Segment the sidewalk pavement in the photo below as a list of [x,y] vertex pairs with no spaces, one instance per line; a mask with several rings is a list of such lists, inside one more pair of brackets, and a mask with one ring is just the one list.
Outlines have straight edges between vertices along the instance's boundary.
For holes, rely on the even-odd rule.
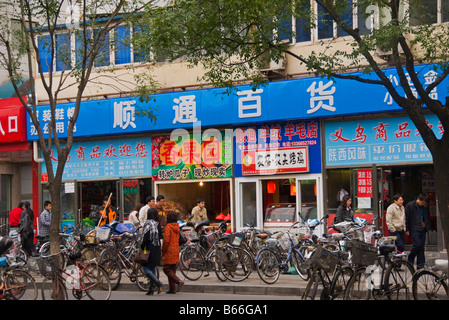
[[[240,282],[233,282],[228,280],[223,282],[219,280],[213,271],[209,273],[208,277],[202,276],[199,280],[193,281],[184,278],[181,272],[178,269],[177,275],[184,283],[181,292],[204,293],[246,294],[251,295],[289,295],[300,296],[303,292],[307,284],[298,274],[281,274],[278,280],[273,284],[267,284],[260,279],[256,270],[253,271],[248,278]],[[136,284],[131,282],[126,275],[122,275],[120,286],[115,290],[122,291],[135,291],[139,290]],[[160,275],[160,279],[164,284],[164,291],[168,291],[168,281],[166,275],[162,272],[162,268],[159,268]]]

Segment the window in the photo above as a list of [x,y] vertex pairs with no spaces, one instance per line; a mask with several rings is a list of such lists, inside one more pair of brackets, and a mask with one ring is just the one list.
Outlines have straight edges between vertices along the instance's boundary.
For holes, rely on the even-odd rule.
[[56,37],[56,71],[61,71],[66,70],[71,68],[71,41],[69,35],[70,34],[57,34]]
[[[95,56],[94,65],[96,67],[100,67],[109,66],[110,64],[110,53],[111,55],[110,49],[109,38],[109,34],[108,32],[105,36],[104,41],[101,42],[100,48],[96,57]],[[98,38],[99,39],[101,31],[100,29],[96,29],[95,31],[94,29],[94,36],[95,42]]]
[[38,49],[40,62],[42,70],[44,73],[48,72],[53,69],[52,68],[51,55],[51,38],[48,34],[48,36],[39,36],[38,39]]
[[416,26],[424,24],[434,24],[446,22],[449,22],[449,1],[445,0],[416,0],[416,3],[411,3],[409,10],[410,18],[410,22],[409,22],[411,26]]
[[[50,35],[43,35],[38,37],[38,48],[40,60],[43,72],[47,74],[50,70],[57,71],[67,70],[72,68],[72,60],[75,63],[77,68],[82,68],[81,64],[85,53],[89,53],[91,47],[95,37],[98,37],[101,29],[95,29],[92,35],[91,30],[82,31],[80,30],[73,33],[63,33],[55,35],[56,48],[54,65],[52,67],[51,56],[51,39]],[[130,26],[120,25],[106,35],[104,41],[102,41],[98,54],[94,62],[94,67],[106,67],[112,65],[120,65],[143,61],[144,56],[143,52],[137,52],[132,48],[131,41],[132,35]],[[134,28],[134,33],[139,32],[139,28]],[[145,54],[149,54],[148,50]],[[74,46],[74,51],[71,47]]]
[[115,28],[114,35],[115,57],[115,63],[116,65],[120,64],[124,64],[131,63],[131,59],[130,40],[131,40],[130,29],[128,26],[120,26]]

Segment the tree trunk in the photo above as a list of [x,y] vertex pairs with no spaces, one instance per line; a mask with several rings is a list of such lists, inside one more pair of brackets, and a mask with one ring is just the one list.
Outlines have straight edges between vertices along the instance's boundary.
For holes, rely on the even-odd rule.
[[445,248],[447,253],[449,252],[449,183],[449,171],[447,168],[447,164],[449,157],[449,145],[439,148],[432,153],[434,166],[435,186],[437,193],[437,205],[438,211],[440,215],[441,221],[441,225],[437,226],[442,229],[444,240],[443,238]]

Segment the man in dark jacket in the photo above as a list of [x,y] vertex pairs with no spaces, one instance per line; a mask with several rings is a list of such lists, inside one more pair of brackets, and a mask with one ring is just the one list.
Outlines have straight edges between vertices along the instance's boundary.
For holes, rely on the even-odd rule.
[[417,260],[417,269],[423,268],[425,263],[425,242],[426,234],[430,227],[429,218],[429,209],[427,205],[428,199],[427,194],[423,193],[418,196],[416,200],[411,201],[405,206],[406,224],[406,235],[410,235],[412,240],[413,246],[411,251],[408,257],[408,261],[413,265],[416,256]]

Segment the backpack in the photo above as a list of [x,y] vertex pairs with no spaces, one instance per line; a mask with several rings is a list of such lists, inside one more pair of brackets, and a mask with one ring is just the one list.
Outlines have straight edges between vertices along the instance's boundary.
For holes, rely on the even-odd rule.
[[28,214],[24,214],[21,218],[19,222],[19,233],[22,234],[27,234],[33,231],[33,222]]

